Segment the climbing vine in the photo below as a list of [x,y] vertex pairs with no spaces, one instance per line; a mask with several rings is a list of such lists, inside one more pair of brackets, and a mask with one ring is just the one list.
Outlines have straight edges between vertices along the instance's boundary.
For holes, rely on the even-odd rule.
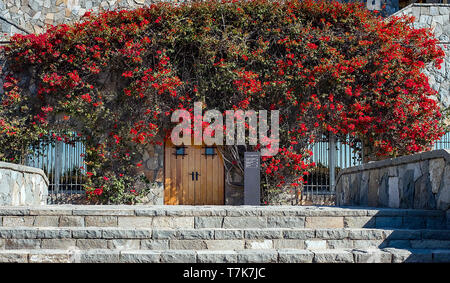
[[[0,155],[3,160],[17,162],[27,147],[46,134],[57,140],[68,140],[71,133],[84,137],[86,146],[87,194],[94,200],[106,203],[133,203],[136,197],[145,193],[149,185],[139,173],[142,165],[142,150],[152,144],[163,144],[174,124],[169,120],[174,109],[185,109],[192,112],[194,102],[201,101],[206,109],[216,109],[222,112],[232,109],[280,110],[280,149],[277,155],[262,159],[262,175],[265,188],[281,191],[300,190],[311,166],[309,146],[323,133],[342,139],[348,135],[354,140],[362,141],[372,158],[401,155],[425,150],[443,134],[436,95],[422,71],[426,64],[433,64],[439,69],[444,54],[428,29],[412,29],[409,17],[384,19],[355,3],[346,4],[326,1],[279,1],[255,0],[251,1],[214,1],[175,5],[161,3],[134,10],[107,11],[96,14],[86,13],[79,22],[49,27],[46,33],[35,35],[15,35],[1,51],[5,63],[2,71],[3,91],[0,109]],[[261,145],[251,146],[222,147],[228,170],[242,171],[243,150],[258,150]]]

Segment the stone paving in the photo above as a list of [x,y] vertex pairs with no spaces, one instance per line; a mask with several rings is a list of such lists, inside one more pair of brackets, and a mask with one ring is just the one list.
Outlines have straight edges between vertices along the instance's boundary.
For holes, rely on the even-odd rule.
[[0,262],[212,262],[319,262],[450,262],[450,231],[446,227],[445,213],[441,211],[404,209],[339,207],[251,206],[94,206],[55,205],[39,207],[0,207]]

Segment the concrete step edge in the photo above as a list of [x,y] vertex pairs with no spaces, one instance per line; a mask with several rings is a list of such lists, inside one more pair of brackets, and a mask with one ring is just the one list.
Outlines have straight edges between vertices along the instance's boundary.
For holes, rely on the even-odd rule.
[[126,250],[128,251],[98,249],[85,251],[81,250],[40,250],[36,251],[24,250],[0,250],[0,262],[88,262],[92,263],[109,262],[175,262],[194,263],[199,262],[203,263],[212,262],[238,262],[242,263],[261,262],[277,262],[281,263],[296,262],[334,263],[373,262],[387,263],[394,262],[450,262],[450,249],[445,250],[437,249],[389,249],[345,249],[323,250],[310,251],[310,250],[281,249],[275,250],[250,250],[240,251],[220,250],[216,251],[202,250],[172,250],[168,251],[162,250],[145,251],[139,250]]

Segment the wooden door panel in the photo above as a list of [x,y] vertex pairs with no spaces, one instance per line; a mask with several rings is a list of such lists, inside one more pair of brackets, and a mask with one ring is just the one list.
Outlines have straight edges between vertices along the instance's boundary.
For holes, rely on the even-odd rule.
[[207,169],[207,165],[202,158],[201,163],[201,172],[200,185],[201,197],[200,204],[208,204],[207,197],[207,184],[206,186],[208,172]]
[[[187,146],[185,149],[186,156],[175,156],[175,146],[168,141],[165,148],[165,174],[164,203],[171,205],[183,204],[186,205],[224,205],[224,190],[223,159],[216,150],[217,155],[211,156],[204,155],[204,148],[200,146]],[[194,172],[194,180],[192,180],[191,172]],[[195,172],[200,173],[197,179]]]

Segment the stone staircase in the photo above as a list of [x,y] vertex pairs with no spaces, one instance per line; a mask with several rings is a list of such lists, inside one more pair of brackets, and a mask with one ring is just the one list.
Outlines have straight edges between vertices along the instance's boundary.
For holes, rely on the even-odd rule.
[[289,206],[252,207],[247,206],[84,206],[63,205],[38,207],[0,207],[0,262],[162,262],[207,263],[302,262],[450,262],[450,233],[447,217],[442,211],[428,210],[366,208],[353,208]]

